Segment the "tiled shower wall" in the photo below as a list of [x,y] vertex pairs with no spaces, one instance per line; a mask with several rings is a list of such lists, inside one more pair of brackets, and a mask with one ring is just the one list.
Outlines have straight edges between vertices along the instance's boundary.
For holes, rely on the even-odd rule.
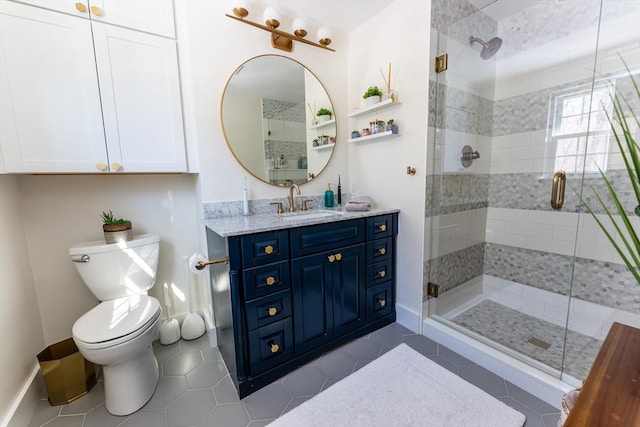
[[[592,57],[583,61],[572,61],[531,76],[498,77],[492,99],[485,98],[488,91],[465,92],[457,81],[457,89],[431,81],[432,104],[430,110],[429,125],[433,129],[434,159],[433,175],[427,182],[426,257],[424,285],[430,280],[440,285],[441,293],[484,273],[565,295],[569,294],[573,267],[573,254],[576,253],[573,295],[581,299],[627,311],[639,312],[640,288],[593,219],[585,214],[579,215],[579,200],[574,190],[579,192],[583,184],[580,177],[569,177],[564,209],[560,212],[552,211],[549,204],[551,183],[546,140],[550,93],[591,82],[595,62]],[[532,42],[544,43],[543,37],[567,35],[548,30],[554,19],[547,19],[550,11],[540,9],[541,4],[499,23],[498,34],[506,39],[500,54],[507,56],[528,48]],[[453,25],[452,36],[463,41],[466,35],[458,33],[465,25],[488,38],[490,26],[483,30],[468,22],[489,22],[465,0],[432,3],[433,29],[440,38],[447,36],[447,27],[456,19],[464,21],[462,25]],[[635,198],[624,173],[620,156],[614,148],[608,159],[608,177],[616,182],[626,207],[633,208]],[[459,141],[475,143],[490,161],[462,171],[456,164],[456,152],[463,144]],[[597,21],[598,8],[588,8],[582,2],[568,1],[562,7],[575,7],[570,15],[577,26],[566,31],[584,30]],[[595,68],[602,75],[620,71],[620,62],[605,57]],[[603,19],[612,19],[628,12],[619,3],[610,9],[603,8]],[[629,78],[619,78],[615,84],[623,93],[632,94]],[[601,195],[603,189],[602,179],[587,176],[586,182],[594,186]],[[547,28],[543,34],[527,34],[527,26]],[[585,190],[585,198],[593,203],[593,195]]]

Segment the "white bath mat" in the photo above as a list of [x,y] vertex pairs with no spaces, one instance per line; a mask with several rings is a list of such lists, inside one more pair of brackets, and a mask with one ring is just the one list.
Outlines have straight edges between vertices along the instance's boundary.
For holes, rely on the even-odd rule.
[[404,343],[390,351],[274,421],[269,427],[327,427],[331,426],[362,427],[419,427],[486,427],[521,427],[526,420],[525,416],[418,353]]

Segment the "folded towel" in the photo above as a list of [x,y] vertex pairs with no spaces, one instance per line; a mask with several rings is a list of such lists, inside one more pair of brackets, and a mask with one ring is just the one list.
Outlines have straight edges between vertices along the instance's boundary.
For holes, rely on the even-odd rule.
[[371,201],[369,197],[367,196],[358,196],[350,199],[349,203],[355,203],[366,204],[367,206],[371,206]]
[[370,204],[366,202],[353,202],[351,201],[345,204],[345,211],[368,211],[370,206]]

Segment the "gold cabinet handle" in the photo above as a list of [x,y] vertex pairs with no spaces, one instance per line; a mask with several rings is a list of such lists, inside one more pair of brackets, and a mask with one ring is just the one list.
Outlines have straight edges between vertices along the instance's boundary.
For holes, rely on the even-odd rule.
[[342,257],[341,253],[337,253],[335,256],[336,261],[340,261],[342,258]]
[[75,3],[75,7],[79,12],[84,13],[87,11],[86,5],[80,2],[76,2],[78,3]]
[[114,162],[113,164],[112,162],[111,168],[112,170],[117,172],[122,170],[123,168],[121,164]]
[[333,263],[336,259],[336,257],[332,254],[328,256],[328,259],[330,263]]
[[379,230],[383,232],[387,230],[387,228],[386,224],[383,224],[379,226]]
[[264,252],[267,254],[269,254],[273,253],[273,249],[274,250],[272,246],[271,245],[267,245],[264,249]]
[[102,16],[103,14],[103,12],[99,7],[95,6],[91,6],[90,9],[92,13],[96,16]]
[[386,300],[384,299],[379,299],[378,302],[381,307],[385,307],[386,305]]
[[384,278],[386,276],[386,272],[387,271],[383,270],[379,272],[378,273],[378,277]]
[[277,344],[273,343],[270,344],[270,349],[272,353],[277,353],[279,350],[279,346]]
[[266,284],[269,286],[273,285],[275,282],[275,278],[272,276],[268,276],[266,280]]
[[566,180],[566,176],[565,172],[561,170],[555,173],[553,177],[552,183],[551,200],[551,207],[555,210],[559,210],[562,208],[564,201],[564,197]]
[[107,165],[104,163],[100,162],[96,164],[96,168],[101,171],[106,171],[107,169]]
[[386,248],[383,247],[378,250],[378,251],[380,255],[382,255],[386,254]]
[[274,307],[270,307],[269,309],[268,307],[268,312],[269,316],[273,316],[277,314],[277,309]]

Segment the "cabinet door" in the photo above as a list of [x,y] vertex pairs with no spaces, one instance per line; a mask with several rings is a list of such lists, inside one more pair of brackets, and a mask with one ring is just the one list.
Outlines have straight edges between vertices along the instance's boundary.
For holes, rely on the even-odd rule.
[[313,255],[292,259],[291,263],[292,277],[295,349],[297,355],[313,349],[333,339],[333,316],[332,289],[331,285],[332,279],[332,265],[329,261],[327,253]]
[[365,264],[365,244],[360,244],[355,246],[339,249],[333,252],[335,261],[331,263],[333,270],[332,274],[334,331],[334,336],[336,337],[363,326],[365,322],[366,287]]
[[43,8],[57,11],[82,17],[89,18],[89,5],[87,0],[12,0],[19,2]]
[[91,19],[95,21],[103,22],[117,25],[150,33],[161,35],[166,37],[175,38],[174,20],[173,13],[173,2],[169,0],[89,0],[91,7],[95,6],[100,8],[101,14],[97,15],[91,10]]
[[88,20],[11,2],[0,2],[0,140],[7,172],[98,172],[97,164],[107,162],[90,24]]
[[103,109],[104,125],[111,171],[134,172],[186,172],[186,164],[176,47],[175,41],[118,27],[94,22],[93,29],[97,68]]

